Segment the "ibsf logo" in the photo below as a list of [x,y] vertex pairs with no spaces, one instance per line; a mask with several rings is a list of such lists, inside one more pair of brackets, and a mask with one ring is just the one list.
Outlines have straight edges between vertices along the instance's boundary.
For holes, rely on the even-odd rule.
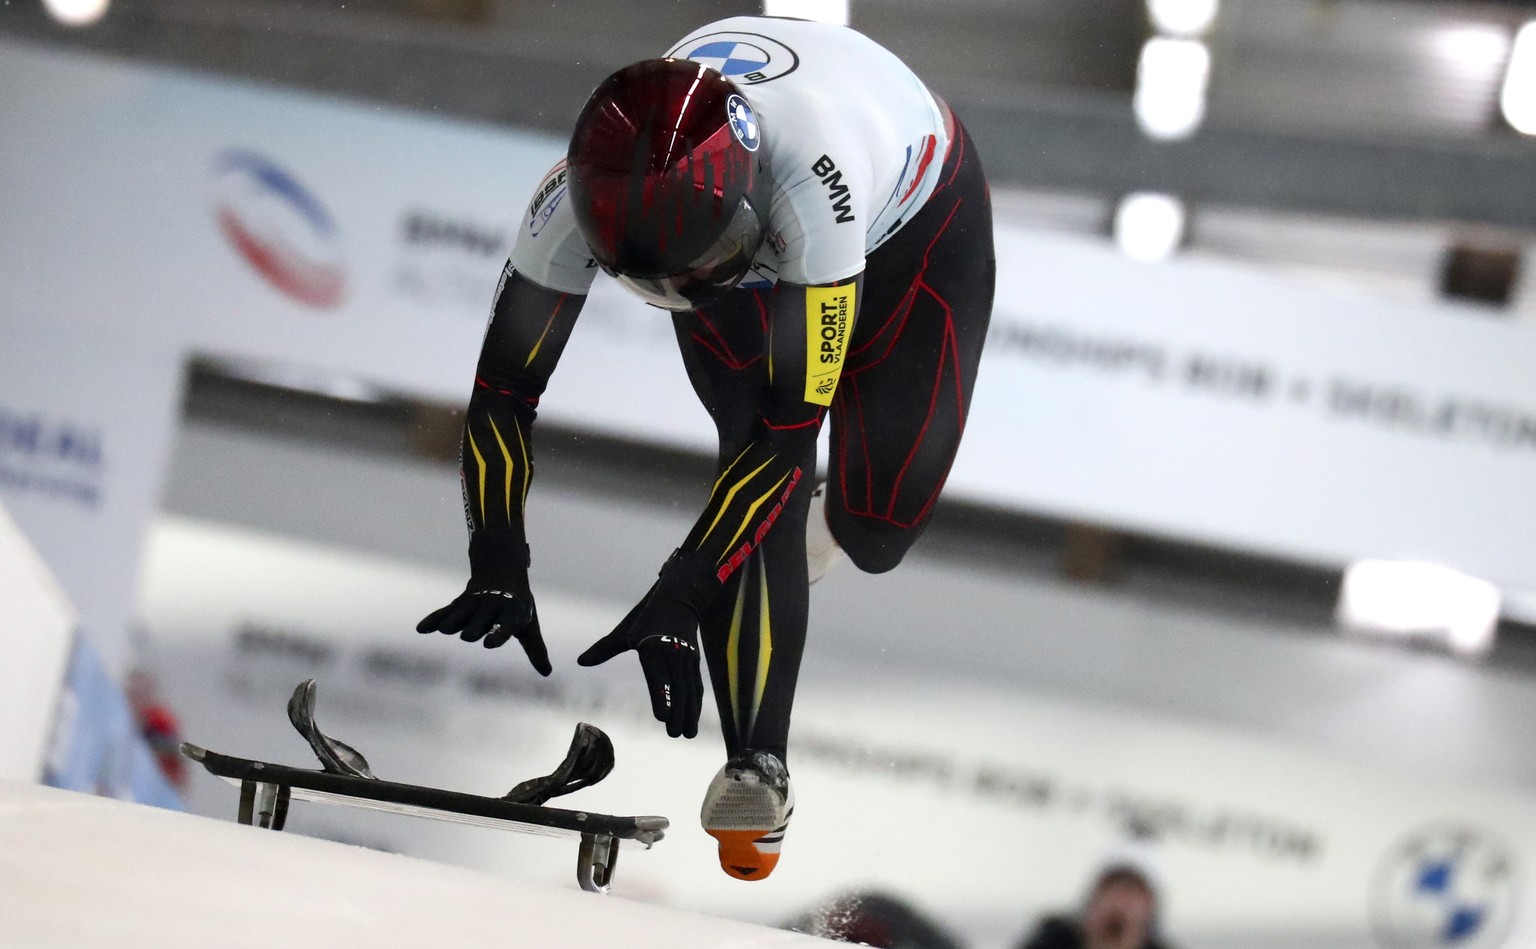
[[1372,887],[1373,927],[1379,946],[1390,949],[1502,949],[1518,912],[1520,879],[1515,857],[1504,844],[1487,833],[1452,825],[1436,825],[1415,832],[1393,848],[1379,866]]
[[557,164],[540,184],[536,191],[527,213],[527,226],[530,237],[537,237],[549,222],[567,194],[567,165],[563,159]]
[[293,300],[318,309],[333,309],[341,303],[346,288],[335,222],[324,206],[290,173],[262,155],[246,150],[229,150],[214,159],[215,213],[221,230],[240,255],[271,285]]

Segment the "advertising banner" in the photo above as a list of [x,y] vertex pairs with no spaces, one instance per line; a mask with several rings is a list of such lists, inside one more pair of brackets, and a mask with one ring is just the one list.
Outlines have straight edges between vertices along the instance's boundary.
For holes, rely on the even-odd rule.
[[117,678],[127,667],[142,538],[158,502],[164,469],[168,461],[182,377],[178,352],[115,330],[97,328],[88,333],[67,324],[67,314],[41,307],[20,311],[0,302],[4,345],[0,347],[0,499],[62,585],[110,675]]
[[[950,496],[1337,567],[1364,557],[1432,560],[1498,584],[1516,614],[1536,587],[1536,496],[1527,490],[1536,469],[1536,330],[1528,321],[1496,321],[1471,308],[1384,300],[1212,261],[1133,262],[1103,242],[1026,231],[998,221],[998,303],[960,459],[949,482]],[[465,399],[500,266],[519,228],[541,225],[525,213],[534,188],[563,149],[560,140],[6,44],[0,83],[19,92],[0,103],[0,168],[13,183],[0,200],[5,219],[27,222],[0,234],[0,299],[16,319],[47,310],[81,334],[113,326],[170,347],[363,383],[454,403]],[[569,426],[709,451],[714,433],[688,388],[667,319],[600,280],[539,411]]]
[[952,488],[975,499],[1329,565],[1370,557],[1434,561],[1493,582],[1507,592],[1536,591],[1536,538],[1522,526],[1536,521],[1536,496],[1522,488],[1536,473],[1536,330],[1529,322],[1497,319],[1465,307],[1418,305],[1305,285],[1228,265],[1197,261],[1146,264],[1126,258],[1108,244],[999,227],[999,302]]

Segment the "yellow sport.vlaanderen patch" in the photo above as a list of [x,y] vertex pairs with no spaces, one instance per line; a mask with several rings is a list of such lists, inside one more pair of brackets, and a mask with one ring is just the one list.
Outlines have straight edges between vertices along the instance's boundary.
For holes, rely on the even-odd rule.
[[846,347],[855,312],[855,283],[836,287],[809,287],[806,292],[806,379],[804,397],[806,402],[827,406],[831,404],[844,362]]

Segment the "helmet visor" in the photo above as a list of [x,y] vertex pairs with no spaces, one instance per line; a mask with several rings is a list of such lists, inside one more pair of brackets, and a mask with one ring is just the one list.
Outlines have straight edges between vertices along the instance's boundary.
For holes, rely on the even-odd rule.
[[714,244],[679,273],[659,276],[649,276],[612,272],[618,282],[650,304],[667,310],[682,311],[695,309],[718,299],[737,285],[750,269],[764,236],[763,219],[749,197],[743,197],[730,223]]

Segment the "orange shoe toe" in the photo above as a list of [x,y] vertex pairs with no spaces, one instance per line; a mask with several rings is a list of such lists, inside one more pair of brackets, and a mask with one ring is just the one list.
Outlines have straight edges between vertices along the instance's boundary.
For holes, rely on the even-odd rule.
[[763,849],[759,843],[763,836],[759,830],[708,830],[709,834],[719,841],[719,857],[722,870],[734,878],[749,881],[765,879],[772,873],[777,864],[780,855],[777,849],[770,851]]

